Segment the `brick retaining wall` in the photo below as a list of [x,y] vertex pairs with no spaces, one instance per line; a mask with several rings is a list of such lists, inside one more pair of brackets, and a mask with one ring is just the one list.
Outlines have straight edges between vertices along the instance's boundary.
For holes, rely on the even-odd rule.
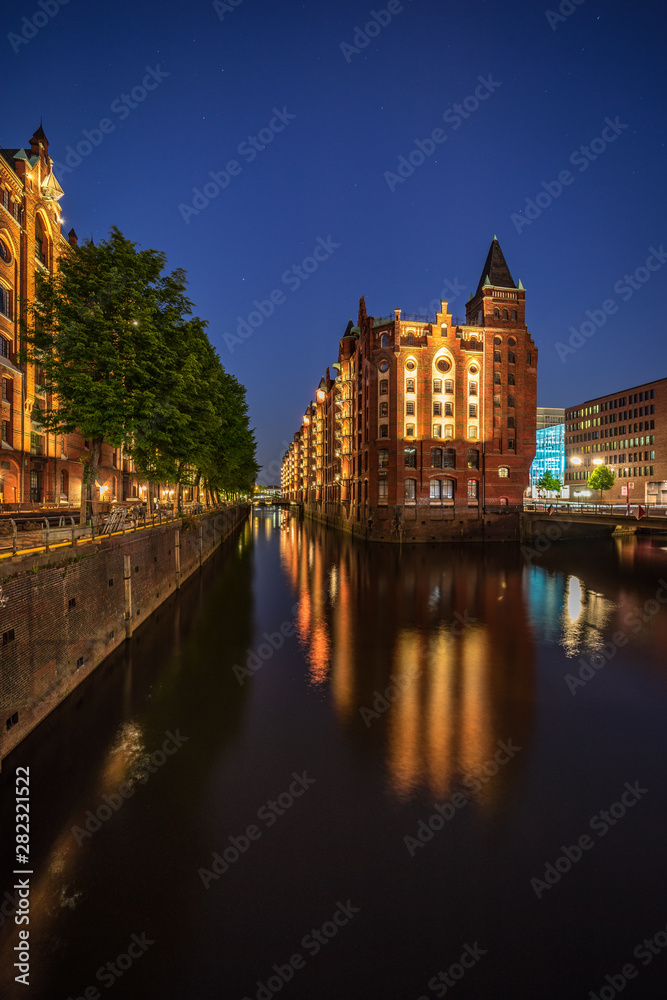
[[451,508],[422,505],[400,507],[398,521],[396,508],[391,506],[370,508],[350,506],[349,512],[345,504],[306,503],[302,506],[305,516],[369,541],[390,542],[450,542],[471,541],[519,541],[520,512],[513,508],[487,511],[482,515],[479,509],[458,505]]
[[180,521],[53,552],[8,560],[0,566],[0,761],[50,712],[188,578],[248,514],[248,506],[236,506],[197,518],[198,528],[182,531]]

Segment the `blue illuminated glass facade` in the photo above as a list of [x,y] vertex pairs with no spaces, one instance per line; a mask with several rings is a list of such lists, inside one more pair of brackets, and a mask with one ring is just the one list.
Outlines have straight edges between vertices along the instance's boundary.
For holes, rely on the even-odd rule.
[[565,459],[565,423],[561,423],[536,430],[536,454],[530,468],[530,487],[536,487],[538,479],[547,471],[551,472],[563,485],[564,481]]

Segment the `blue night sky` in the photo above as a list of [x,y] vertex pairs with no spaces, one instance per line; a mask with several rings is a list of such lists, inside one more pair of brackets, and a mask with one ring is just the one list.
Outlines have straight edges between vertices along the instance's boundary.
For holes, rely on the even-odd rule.
[[[4,94],[0,147],[26,146],[41,117],[64,193],[65,230],[102,239],[114,224],[142,247],[166,251],[170,266],[188,270],[190,294],[226,367],[245,383],[262,465],[280,459],[326,367],[336,361],[338,340],[364,293],[371,315],[432,312],[433,299],[448,298],[453,315],[465,315],[465,300],[476,286],[493,234],[497,234],[513,275],[527,288],[527,322],[539,349],[538,404],[559,407],[667,374],[662,298],[667,276],[665,200],[665,15],[658,4],[607,1],[561,2],[562,14],[547,18],[545,0],[438,2],[418,0],[383,2],[302,3],[235,0],[231,3],[79,0],[41,0],[8,0],[4,5]],[[255,309],[254,300],[265,303],[250,337],[240,338],[236,329]],[[436,129],[440,143],[426,142],[424,163],[405,169],[406,160]],[[572,335],[588,319],[587,310],[599,321],[592,336]],[[373,20],[368,39],[354,32]]]

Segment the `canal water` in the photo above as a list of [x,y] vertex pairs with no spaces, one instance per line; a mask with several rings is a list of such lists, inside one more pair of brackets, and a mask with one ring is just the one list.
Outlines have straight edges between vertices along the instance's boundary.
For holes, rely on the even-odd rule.
[[[13,872],[13,795],[17,768],[29,768],[31,804],[29,924],[14,924],[17,876],[4,875],[0,937],[0,996],[48,1000],[109,997],[143,1000],[341,1000],[430,1000],[435,997],[553,1000],[665,997],[667,979],[666,720],[667,710],[667,537],[556,544],[540,555],[511,545],[373,547],[270,509],[255,517],[10,756],[2,775],[3,873]],[[15,981],[19,929],[29,929],[29,988]]]

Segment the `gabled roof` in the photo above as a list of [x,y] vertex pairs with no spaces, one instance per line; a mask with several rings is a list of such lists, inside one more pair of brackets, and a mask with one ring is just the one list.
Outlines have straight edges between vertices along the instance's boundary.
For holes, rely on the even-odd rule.
[[504,288],[517,288],[513,279],[497,238],[494,236],[483,268],[475,295],[478,295],[484,286],[492,286]]

